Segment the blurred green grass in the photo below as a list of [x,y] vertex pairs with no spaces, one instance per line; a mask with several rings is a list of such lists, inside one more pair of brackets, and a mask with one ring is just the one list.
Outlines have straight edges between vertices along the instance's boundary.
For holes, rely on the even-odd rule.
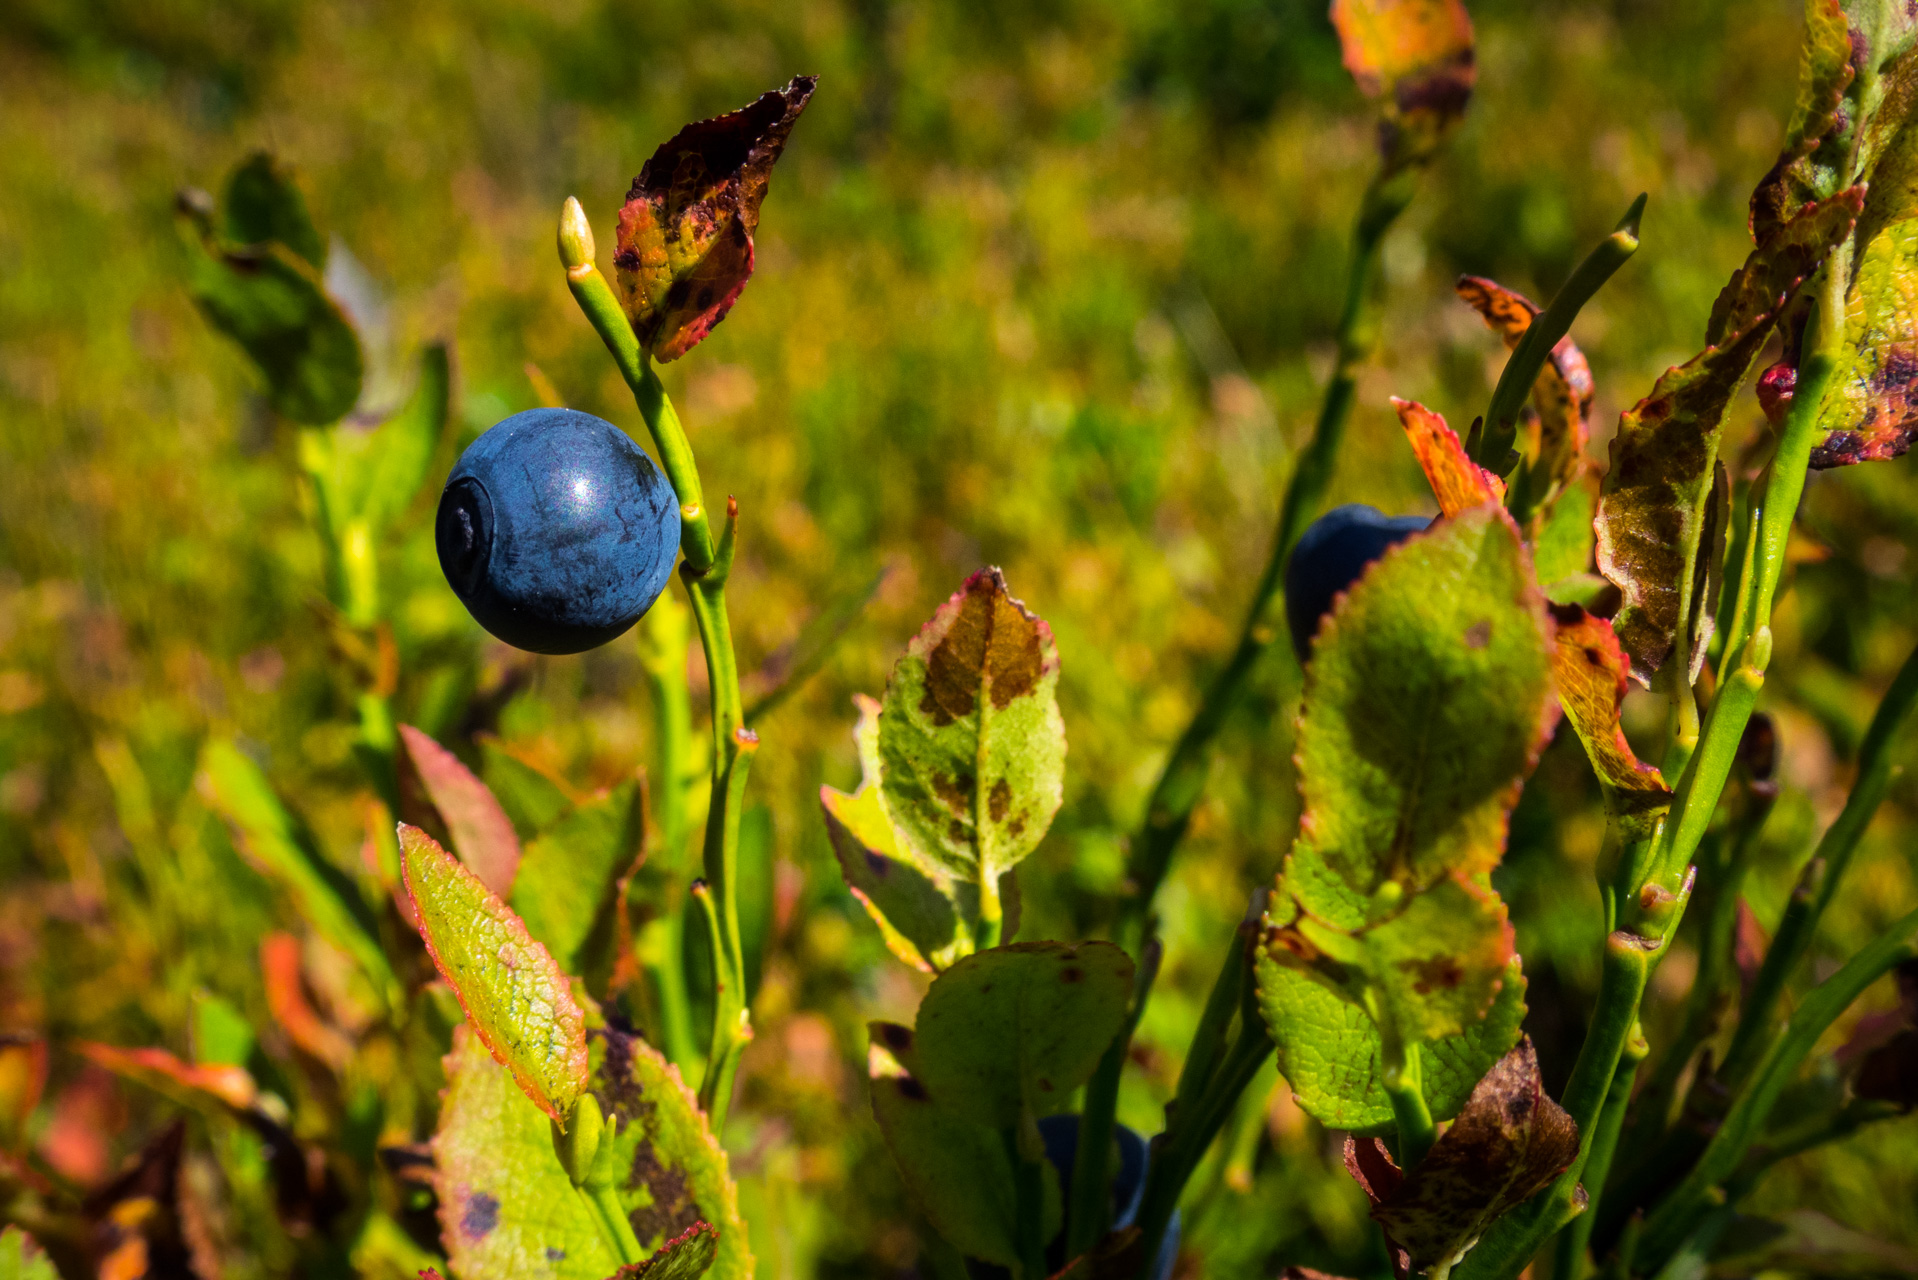
[[[180,184],[214,187],[247,152],[265,146],[297,167],[316,215],[377,290],[366,410],[396,405],[421,342],[453,343],[461,442],[535,399],[530,360],[571,404],[638,430],[631,398],[567,296],[551,242],[560,201],[578,194],[609,244],[613,212],[638,164],[683,121],[732,108],[798,71],[822,77],[764,207],[757,277],[723,326],[666,375],[714,492],[738,495],[743,522],[733,610],[744,669],[758,671],[836,599],[890,567],[877,599],[820,676],[766,719],[751,794],[765,808],[782,886],[736,1149],[768,1274],[880,1272],[911,1260],[896,1182],[865,1113],[864,1019],[908,1016],[917,997],[836,879],[812,795],[855,782],[850,694],[877,691],[907,635],[979,563],[994,562],[1059,635],[1070,752],[1066,809],[1026,875],[1027,938],[1097,932],[1154,773],[1239,624],[1287,475],[1328,372],[1351,213],[1372,165],[1371,124],[1318,0],[918,0],[350,4],[20,0],[0,13],[0,984],[0,1028],[181,1046],[185,998],[203,986],[258,1009],[249,957],[280,909],[269,892],[208,908],[184,955],[135,946],[119,912],[130,852],[90,744],[121,734],[148,772],[163,823],[185,810],[197,741],[211,729],[240,734],[344,866],[359,857],[351,695],[317,622],[321,552],[301,509],[291,431],[265,412],[249,367],[190,308],[170,205]],[[1697,350],[1713,295],[1746,251],[1745,196],[1773,159],[1795,86],[1798,7],[1784,0],[1542,5],[1475,3],[1481,78],[1469,118],[1386,246],[1387,320],[1331,497],[1404,511],[1432,506],[1385,397],[1417,397],[1463,425],[1484,405],[1503,354],[1449,287],[1458,272],[1490,275],[1543,300],[1641,189],[1651,193],[1642,249],[1575,328],[1597,374],[1599,443],[1660,370]],[[1787,795],[1771,825],[1753,906],[1774,921],[1798,858],[1841,799],[1860,725],[1914,637],[1912,465],[1902,460],[1820,476],[1802,524],[1829,556],[1803,564],[1783,607],[1771,702],[1784,728]],[[1288,765],[1297,669],[1276,657],[1236,720],[1163,904],[1169,955],[1122,1114],[1152,1132],[1213,965],[1248,892],[1275,869],[1297,809]],[[1553,750],[1519,815],[1506,870],[1548,1076],[1567,1068],[1597,970],[1596,803],[1577,751]],[[1203,1213],[1190,1234],[1221,1275],[1270,1274],[1270,1258],[1352,1271],[1384,1262],[1323,1132],[1276,1104],[1250,1212]],[[630,640],[590,656],[535,661],[496,716],[502,737],[584,785],[613,782],[646,758],[647,713]],[[448,733],[522,663],[481,638],[438,577],[425,496],[384,569],[403,661],[400,714]],[[1776,1172],[1759,1197],[1917,1245],[1918,1162],[1906,1128],[1888,1126]],[[1823,942],[1823,964],[1910,905],[1916,787],[1899,782]],[[1663,969],[1651,1034],[1684,990],[1684,954]],[[1761,417],[1748,399],[1731,432],[1749,439]]]

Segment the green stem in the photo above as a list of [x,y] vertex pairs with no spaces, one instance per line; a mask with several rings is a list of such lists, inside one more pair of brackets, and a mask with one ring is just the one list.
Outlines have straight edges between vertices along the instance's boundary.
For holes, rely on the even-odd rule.
[[1399,1145],[1399,1165],[1408,1172],[1421,1162],[1437,1140],[1436,1126],[1423,1094],[1421,1056],[1418,1042],[1388,1046],[1388,1060],[1383,1067],[1382,1084],[1393,1110]]
[[1044,1194],[1043,1171],[1040,1159],[1029,1159],[1024,1152],[1017,1128],[1002,1131],[1002,1138],[1015,1172],[1015,1238],[1020,1264],[1018,1280],[1044,1280],[1048,1273],[1045,1261],[1045,1242],[1043,1233]]
[[691,712],[686,673],[691,630],[689,612],[669,593],[663,593],[641,623],[639,655],[654,710],[654,772],[652,807],[659,838],[660,889],[654,917],[647,922],[637,950],[647,979],[658,998],[663,1049],[689,1079],[698,1074],[699,1052],[692,1027],[691,1002],[684,971],[684,916],[681,880],[689,823],[687,786],[692,741]]
[[1141,948],[1128,1019],[1124,1029],[1107,1047],[1086,1090],[1080,1118],[1079,1135],[1068,1208],[1068,1259],[1083,1256],[1108,1231],[1110,1214],[1109,1170],[1115,1129],[1117,1094],[1130,1040],[1148,1000],[1164,951],[1158,938],[1149,936]]
[[1860,750],[1858,777],[1837,820],[1825,832],[1801,876],[1744,1007],[1719,1079],[1728,1089],[1736,1089],[1750,1075],[1772,1032],[1777,1006],[1789,978],[1802,961],[1864,833],[1888,792],[1893,773],[1890,746],[1918,702],[1918,649],[1909,656],[1878,707]]
[[1916,909],[1877,937],[1830,978],[1812,989],[1737,1095],[1723,1121],[1684,1180],[1666,1195],[1646,1221],[1639,1251],[1651,1267],[1659,1265],[1682,1244],[1701,1212],[1711,1203],[1713,1191],[1733,1175],[1770,1116],[1773,1107],[1826,1030],[1868,986],[1901,963],[1918,957],[1918,913]]
[[1650,1051],[1641,1030],[1636,1028],[1624,1048],[1602,1106],[1580,1177],[1590,1197],[1587,1208],[1560,1233],[1553,1280],[1580,1280],[1585,1272],[1587,1251],[1599,1203],[1631,1104],[1635,1074]]
[[630,1221],[619,1203],[614,1186],[609,1183],[581,1186],[580,1192],[592,1210],[603,1237],[622,1266],[631,1266],[643,1262],[647,1255],[637,1238]]
[[1582,307],[1637,250],[1639,223],[1648,197],[1641,193],[1612,233],[1588,254],[1543,312],[1532,320],[1508,360],[1493,394],[1473,456],[1478,464],[1504,475],[1512,470],[1512,449],[1520,414],[1547,356],[1568,330]]
[[752,1036],[737,908],[736,859],[739,820],[745,781],[757,737],[745,728],[738,673],[724,591],[732,564],[736,539],[737,503],[729,498],[725,528],[715,543],[694,455],[676,412],[606,280],[594,264],[595,249],[590,226],[576,199],[568,199],[561,215],[558,239],[561,260],[574,298],[608,348],[633,394],[654,442],[663,469],[681,502],[681,578],[686,582],[707,663],[714,739],[714,767],[703,855],[704,874],[714,898],[720,940],[715,949],[715,1024],[699,1096],[715,1135],[722,1133],[739,1057]]

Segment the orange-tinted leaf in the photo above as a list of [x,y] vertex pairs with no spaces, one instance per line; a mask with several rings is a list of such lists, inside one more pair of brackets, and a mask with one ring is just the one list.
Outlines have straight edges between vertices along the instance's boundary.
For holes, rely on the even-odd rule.
[[1657,768],[1639,761],[1623,733],[1620,715],[1628,683],[1629,663],[1608,621],[1590,614],[1577,605],[1553,606],[1552,611],[1558,628],[1552,668],[1562,709],[1585,747],[1614,811],[1636,815],[1657,811],[1669,803],[1669,793]]
[[1695,599],[1705,576],[1698,573],[1700,547],[1712,529],[1718,445],[1729,400],[1744,381],[1784,309],[1811,270],[1849,234],[1862,204],[1862,190],[1852,189],[1803,210],[1753,252],[1719,297],[1710,327],[1717,340],[1689,362],[1665,371],[1648,397],[1620,417],[1596,521],[1599,571],[1619,588],[1624,601],[1612,624],[1637,676],[1644,681],[1670,657],[1688,620],[1700,621],[1711,612]]
[[723,318],[753,273],[753,235],[775,162],[814,89],[815,77],[797,76],[781,90],[769,92],[741,110],[688,125],[656,151],[635,180],[619,215],[615,263],[628,317],[642,346],[661,362],[674,360],[696,345]]
[[162,1048],[125,1049],[101,1043],[79,1042],[74,1048],[90,1061],[125,1078],[147,1086],[188,1105],[198,1105],[209,1098],[242,1112],[250,1109],[258,1099],[259,1090],[251,1075],[242,1067],[219,1063],[189,1064]]
[[[1532,403],[1538,415],[1537,449],[1527,467],[1543,476],[1547,484],[1534,486],[1541,495],[1549,485],[1561,485],[1574,481],[1585,468],[1584,452],[1589,435],[1588,413],[1595,389],[1588,361],[1569,336],[1559,339],[1541,368],[1532,390]],[[1488,326],[1500,335],[1508,350],[1515,348],[1540,309],[1523,295],[1484,277],[1461,276],[1455,286],[1458,295],[1477,310]]]
[[513,825],[492,792],[447,749],[415,727],[403,724],[398,729],[408,760],[445,825],[456,853],[491,891],[503,897],[511,892],[522,850]]
[[46,1040],[28,1036],[0,1036],[0,1148],[17,1151],[26,1143],[28,1123],[42,1096],[47,1078],[49,1058]]
[[276,1022],[298,1048],[336,1070],[343,1070],[352,1058],[354,1045],[341,1031],[322,1018],[307,999],[302,979],[301,946],[297,939],[287,933],[272,933],[261,941],[261,967],[268,1007]]
[[549,1117],[562,1123],[587,1082],[589,1070],[583,1013],[572,996],[568,979],[546,948],[530,936],[520,918],[473,874],[416,827],[399,826],[405,884],[417,916],[422,937],[438,971],[454,990],[472,1027],[498,1062],[507,1067],[518,1084]]
[[1463,114],[1476,80],[1473,29],[1461,0],[1334,0],[1330,13],[1341,40],[1344,63],[1366,95],[1383,99],[1384,117],[1380,146],[1389,168],[1427,159]]
[[1364,1140],[1370,1151],[1361,1151],[1359,1141],[1348,1138],[1347,1163],[1373,1203],[1372,1216],[1380,1223],[1395,1251],[1403,1251],[1413,1269],[1421,1270],[1460,1257],[1493,1221],[1552,1182],[1578,1155],[1578,1126],[1543,1090],[1531,1041],[1524,1039],[1482,1079],[1458,1117],[1418,1165],[1401,1173],[1376,1139]]
[[1475,506],[1503,501],[1505,486],[1497,475],[1472,463],[1458,437],[1441,416],[1418,403],[1393,397],[1391,401],[1445,516],[1451,516]]

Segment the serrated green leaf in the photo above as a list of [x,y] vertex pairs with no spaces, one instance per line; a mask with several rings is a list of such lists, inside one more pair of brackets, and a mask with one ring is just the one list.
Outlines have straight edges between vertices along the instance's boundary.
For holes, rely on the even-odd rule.
[[[1800,285],[1849,234],[1863,201],[1863,190],[1853,188],[1800,211],[1756,248],[1719,296],[1710,320],[1706,350],[1662,375],[1648,396],[1620,418],[1596,518],[1598,566],[1624,597],[1612,624],[1640,679],[1647,680],[1677,648],[1686,620],[1710,614],[1695,606],[1701,541],[1709,531],[1715,498],[1716,456],[1727,408]],[[1702,655],[1690,644],[1684,656],[1688,662]]]
[[912,1072],[957,1116],[1001,1130],[1054,1110],[1091,1075],[1101,1054],[1124,1023],[1131,994],[1134,964],[1122,949],[1105,942],[1091,941],[1071,945],[1055,942],[1024,943],[977,953],[958,962],[934,981],[920,1007],[915,1034],[918,1065]]
[[401,724],[397,731],[413,770],[451,838],[454,851],[491,891],[504,897],[512,891],[521,856],[520,842],[508,816],[489,790],[450,751],[412,725]]
[[290,172],[276,162],[270,152],[257,152],[231,173],[225,194],[225,237],[236,245],[279,243],[318,270],[325,266],[326,245],[311,219],[306,200]]
[[1408,908],[1356,936],[1363,943],[1362,960],[1368,986],[1380,995],[1383,1013],[1408,1040],[1426,1041],[1459,1034],[1482,1018],[1501,987],[1505,970],[1513,954],[1513,935],[1504,904],[1488,886],[1459,875],[1412,897]]
[[644,821],[638,783],[628,782],[573,809],[527,845],[510,899],[532,936],[547,946],[567,973],[583,973],[596,935],[610,942],[611,916],[619,882],[632,868],[641,851]]
[[398,985],[378,940],[377,924],[370,907],[349,878],[320,854],[309,832],[282,804],[257,764],[227,740],[209,740],[202,753],[198,775],[200,791],[213,811],[223,818],[236,835],[236,841],[255,866],[291,894],[302,917],[321,935],[348,952],[359,965],[381,998],[396,1004]]
[[534,1102],[554,1120],[563,1123],[587,1082],[588,1066],[583,1014],[572,995],[567,978],[548,950],[528,933],[525,924],[473,874],[418,828],[402,824],[399,829],[404,879],[422,937],[438,971],[456,993],[473,1029]]
[[[862,783],[851,795],[822,785],[820,799],[830,840],[847,886],[879,927],[889,949],[902,961],[926,972],[939,972],[972,952],[979,920],[979,895],[976,883],[959,879],[938,862],[917,859],[899,840],[885,806],[879,779],[879,703],[860,694],[854,698],[861,714],[854,733],[862,768]],[[1001,898],[1009,904],[1013,894],[1010,871],[1000,879]],[[1006,934],[1017,932],[1008,917]]]
[[[465,1028],[447,1061],[448,1087],[434,1144],[444,1243],[459,1280],[606,1280],[618,1267],[589,1210],[558,1161],[548,1120]],[[709,1132],[694,1098],[673,1067],[645,1043],[609,1027],[590,1032],[591,1087],[614,1133],[617,1167],[627,1171],[617,1191],[642,1247],[656,1251],[699,1221],[713,1224],[719,1234],[712,1275],[718,1280],[745,1280],[753,1273],[753,1261],[725,1156]]]
[[621,1268],[611,1280],[698,1280],[714,1263],[718,1250],[718,1234],[710,1224],[699,1222],[668,1242],[650,1257],[639,1263]]
[[1527,556],[1511,519],[1498,507],[1484,505],[1447,519],[1391,549],[1354,586],[1323,625],[1308,673],[1299,729],[1300,786],[1306,812],[1283,878],[1305,912],[1336,928],[1351,930],[1372,923],[1373,896],[1390,880],[1401,893],[1386,909],[1454,874],[1470,877],[1489,872],[1503,853],[1507,816],[1550,723],[1550,630]]
[[352,409],[359,396],[363,375],[363,359],[357,335],[339,307],[327,295],[312,268],[274,243],[238,251],[219,248],[190,237],[189,290],[210,324],[236,342],[252,360],[267,382],[268,402],[277,413],[294,422],[315,425],[337,421]]
[[915,637],[891,674],[879,723],[879,748],[884,809],[916,860],[934,864],[973,884],[996,880],[1030,854],[1047,831],[1062,801],[1065,734],[1056,700],[1059,660],[1050,627],[1008,593],[1002,573],[991,567],[974,574]]
[[60,1280],[58,1273],[33,1237],[16,1225],[7,1225],[0,1233],[0,1280]]
[[[1302,1109],[1329,1127],[1363,1133],[1384,1131],[1394,1123],[1394,1114],[1382,1081],[1382,1038],[1370,1015],[1351,994],[1287,953],[1262,952],[1256,969],[1260,1007],[1278,1048],[1278,1065]],[[1485,1018],[1461,1034],[1420,1044],[1423,1093],[1435,1120],[1455,1117],[1479,1079],[1514,1045],[1525,1013],[1525,978],[1515,956],[1503,975],[1500,990]]]
[[[1002,1266],[1017,1266],[1018,1253],[1015,1231],[1017,1171],[1002,1132],[958,1113],[924,1083],[915,1032],[897,1024],[878,1022],[870,1024],[869,1073],[874,1114],[907,1189],[938,1233],[965,1255]],[[1063,1222],[1063,1208],[1057,1174],[1048,1161],[1041,1164],[1044,1193],[1042,1236],[1050,1240]]]

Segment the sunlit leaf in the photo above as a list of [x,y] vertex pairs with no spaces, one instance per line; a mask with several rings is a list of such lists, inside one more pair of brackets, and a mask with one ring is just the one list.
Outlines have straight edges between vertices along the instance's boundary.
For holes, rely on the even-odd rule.
[[[874,1115],[910,1194],[940,1235],[967,1256],[1004,1266],[1017,1266],[1015,1169],[1012,1154],[1000,1131],[960,1114],[921,1079],[920,1055],[913,1030],[895,1024],[876,1022],[870,1028],[869,1072]],[[1044,1192],[1043,1235],[1050,1240],[1064,1218],[1057,1174],[1048,1161],[1041,1164]]]
[[1404,1251],[1417,1271],[1459,1258],[1493,1221],[1552,1182],[1579,1153],[1577,1124],[1543,1090],[1530,1040],[1525,1038],[1480,1081],[1459,1115],[1417,1166],[1401,1172],[1377,1139],[1347,1139],[1347,1163],[1372,1202],[1372,1215],[1384,1229],[1390,1243]]
[[[463,1280],[605,1280],[620,1267],[557,1158],[548,1121],[477,1040],[462,1028],[447,1062],[448,1088],[433,1146],[444,1239],[454,1272]],[[752,1258],[726,1159],[676,1069],[642,1041],[609,1027],[590,1032],[591,1086],[612,1128],[618,1167],[627,1171],[616,1189],[642,1247],[655,1252],[702,1221],[713,1225],[718,1235],[713,1275],[721,1280],[745,1280],[753,1274]]]
[[229,741],[213,739],[203,750],[198,778],[209,807],[234,829],[239,846],[256,867],[290,893],[303,919],[323,936],[348,952],[361,967],[381,997],[390,1001],[397,997],[397,984],[378,939],[375,916],[350,879],[319,853],[308,830],[283,806],[258,765]]
[[[631,780],[567,813],[527,845],[510,901],[533,937],[544,943],[567,973],[584,973],[589,953],[603,952],[611,942],[612,916],[619,881],[631,871],[641,852],[644,822],[639,785]],[[597,938],[602,946],[589,945]]]
[[587,1081],[588,1068],[583,1014],[572,995],[567,978],[545,947],[529,935],[523,922],[479,879],[416,827],[400,826],[405,885],[419,922],[420,933],[441,975],[455,991],[473,1029],[524,1090],[554,1120],[563,1122]]
[[797,76],[781,90],[769,92],[741,110],[688,125],[656,151],[635,180],[619,215],[615,263],[627,313],[642,347],[661,362],[674,360],[699,343],[726,315],[754,269],[754,234],[773,167],[815,87],[815,77]]
[[621,1267],[611,1280],[696,1280],[712,1267],[718,1253],[718,1234],[710,1224],[699,1222],[665,1243],[657,1252],[640,1263]]
[[[944,866],[929,859],[919,859],[901,845],[885,807],[879,780],[879,703],[863,695],[854,696],[860,715],[854,734],[862,769],[862,783],[851,795],[822,785],[820,798],[831,843],[848,887],[879,927],[889,949],[901,960],[928,973],[942,970],[973,951],[978,918],[978,885],[956,877]],[[1000,877],[1000,894],[1007,907],[1006,935],[1017,933],[1010,906],[1015,899],[1011,871]]]
[[1608,808],[1628,821],[1641,826],[1669,804],[1670,794],[1657,768],[1639,761],[1623,733],[1621,715],[1628,684],[1629,661],[1619,644],[1610,623],[1575,605],[1552,607],[1557,627],[1553,669],[1560,704],[1590,758],[1606,794]]
[[1444,515],[1451,516],[1474,506],[1504,501],[1505,485],[1495,473],[1473,464],[1457,436],[1441,416],[1418,403],[1393,397],[1391,401]]
[[1612,623],[1638,677],[1644,681],[1669,658],[1693,609],[1701,540],[1709,532],[1718,446],[1730,398],[1743,383],[1781,313],[1804,280],[1849,233],[1862,205],[1863,192],[1854,188],[1801,211],[1756,248],[1719,297],[1710,322],[1716,345],[1662,375],[1649,396],[1623,415],[1613,443],[1596,521],[1599,570],[1622,591],[1623,603]]
[[1341,40],[1345,65],[1367,96],[1382,99],[1384,119],[1380,146],[1389,168],[1429,158],[1462,116],[1477,78],[1472,26],[1461,0],[1334,0],[1330,13]]
[[[1575,482],[1587,468],[1584,453],[1589,434],[1588,414],[1595,388],[1588,361],[1569,335],[1560,339],[1542,364],[1530,397],[1537,420],[1535,428],[1528,424],[1526,436],[1537,435],[1527,448],[1521,483],[1542,500],[1548,493]],[[1487,278],[1465,275],[1456,282],[1456,291],[1501,338],[1508,350],[1514,350],[1540,309],[1526,297]]]
[[1567,484],[1536,513],[1528,528],[1538,581],[1546,588],[1575,576],[1589,574],[1593,566],[1596,535],[1593,522],[1598,500],[1598,477],[1588,468]]
[[1049,626],[1008,593],[1003,576],[995,567],[975,573],[913,639],[892,673],[879,722],[879,745],[884,809],[916,858],[929,861],[974,884],[1003,874],[1029,855],[1046,833],[1062,801],[1065,735],[1056,697],[1060,658]]
[[1918,218],[1907,218],[1882,228],[1864,247],[1851,282],[1847,303],[1845,349],[1818,413],[1818,428],[1825,434],[1812,452],[1811,467],[1821,469],[1902,456],[1918,436]]
[[[1349,991],[1276,946],[1260,954],[1256,975],[1261,1011],[1278,1047],[1278,1066],[1301,1108],[1327,1127],[1362,1132],[1382,1132],[1394,1123],[1394,1114],[1382,1081],[1382,1038],[1373,1017]],[[1462,1034],[1420,1044],[1423,1094],[1435,1119],[1454,1117],[1478,1081],[1515,1044],[1525,1012],[1526,983],[1516,957],[1502,976],[1499,992],[1486,1016]]]
[[18,1226],[9,1224],[0,1233],[0,1280],[59,1280],[58,1273],[36,1241]]
[[505,897],[512,890],[521,855],[519,840],[509,818],[488,789],[450,751],[413,726],[402,724],[397,729],[409,763],[451,837],[454,852],[491,892]]
[[918,1066],[913,1072],[952,1112],[976,1123],[1002,1128],[1017,1125],[1022,1115],[1048,1115],[1090,1076],[1105,1048],[1124,1023],[1131,993],[1134,964],[1122,949],[1105,942],[1089,941],[1071,945],[1055,942],[1024,943],[977,953],[958,962],[934,981],[920,1007],[915,1031]]

